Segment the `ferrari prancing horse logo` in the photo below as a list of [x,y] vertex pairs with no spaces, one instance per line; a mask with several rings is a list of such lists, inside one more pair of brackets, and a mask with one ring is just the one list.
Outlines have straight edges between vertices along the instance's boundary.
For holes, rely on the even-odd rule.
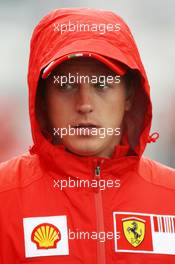
[[137,247],[141,244],[144,239],[145,233],[145,220],[135,217],[130,217],[122,219],[124,235],[127,240],[133,247]]

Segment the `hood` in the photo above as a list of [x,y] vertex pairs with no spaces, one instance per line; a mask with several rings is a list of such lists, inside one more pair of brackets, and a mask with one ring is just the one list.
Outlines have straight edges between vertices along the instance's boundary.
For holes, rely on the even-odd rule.
[[[129,155],[141,157],[147,143],[152,140],[149,135],[152,117],[152,109],[150,97],[150,90],[146,74],[143,66],[133,37],[126,23],[117,15],[110,11],[89,9],[90,8],[77,8],[73,9],[61,9],[55,10],[44,17],[39,23],[34,30],[31,41],[28,74],[29,100],[29,109],[32,135],[34,144],[31,153],[37,152],[45,158],[54,161],[60,159],[60,152],[65,148],[62,145],[55,147],[42,133],[36,114],[36,99],[37,89],[44,69],[53,61],[68,54],[73,54],[79,52],[93,52],[118,62],[122,64],[136,76],[138,81],[136,82],[137,88],[133,104],[131,109],[125,117],[125,130],[122,139],[122,145],[130,146],[127,155]],[[107,24],[117,25],[121,29],[115,31],[107,30],[104,34],[94,31],[67,31],[61,34],[57,29],[58,25],[71,23],[75,25],[80,24],[96,25]],[[116,146],[116,153],[120,152],[120,146]],[[113,158],[117,158],[114,153]]]

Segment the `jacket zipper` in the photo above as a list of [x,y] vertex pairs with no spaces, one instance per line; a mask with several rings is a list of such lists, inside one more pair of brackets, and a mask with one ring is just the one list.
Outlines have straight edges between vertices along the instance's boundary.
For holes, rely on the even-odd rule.
[[[97,230],[97,234],[101,233],[99,232],[104,232],[104,219],[103,208],[102,195],[102,191],[101,191],[98,186],[97,189],[95,192],[95,200],[96,216]],[[106,263],[105,248],[105,242],[101,242],[99,241],[101,240],[97,239],[97,264],[104,264]],[[101,177],[101,164],[104,160],[100,161],[102,162],[98,161],[95,168],[95,174],[94,176],[97,181],[99,181]]]

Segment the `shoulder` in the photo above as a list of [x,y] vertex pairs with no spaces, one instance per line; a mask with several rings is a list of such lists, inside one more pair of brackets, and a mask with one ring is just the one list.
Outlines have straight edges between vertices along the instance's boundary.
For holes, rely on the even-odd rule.
[[175,190],[175,169],[172,168],[158,162],[150,159],[148,158],[142,157],[140,161],[139,168],[139,174],[146,180],[152,183],[153,184],[168,188]]
[[28,185],[39,178],[41,178],[42,173],[41,170],[39,159],[38,155],[32,155],[28,152],[13,158],[7,161],[0,163],[0,193],[6,191],[27,186]]

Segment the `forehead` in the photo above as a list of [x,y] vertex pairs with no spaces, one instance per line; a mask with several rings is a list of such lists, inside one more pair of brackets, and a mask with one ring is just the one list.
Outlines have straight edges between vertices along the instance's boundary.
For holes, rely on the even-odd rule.
[[95,59],[86,57],[76,57],[78,58],[73,58],[64,62],[57,66],[55,70],[52,72],[55,74],[71,73],[75,73],[86,72],[90,74],[113,74],[111,75],[115,74],[110,68],[101,62]]

